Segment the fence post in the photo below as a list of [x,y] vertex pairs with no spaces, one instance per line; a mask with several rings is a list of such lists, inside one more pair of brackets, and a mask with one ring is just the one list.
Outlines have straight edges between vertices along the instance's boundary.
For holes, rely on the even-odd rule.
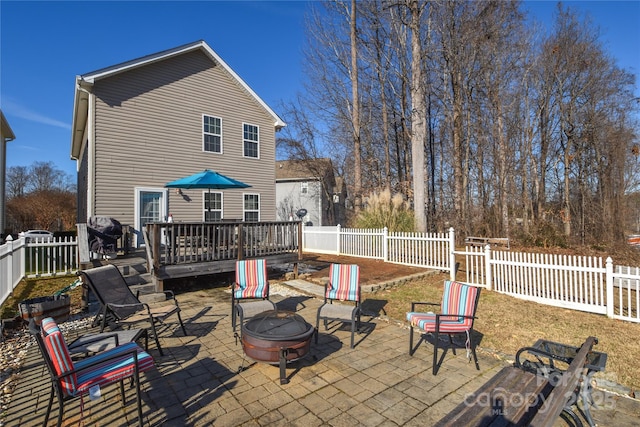
[[[9,234],[6,239],[6,243],[8,246],[8,256],[7,254],[8,261],[6,265],[7,267],[6,275],[7,285],[7,289],[8,291],[6,296],[10,295],[13,291],[14,287],[14,283],[13,276],[14,278],[13,268],[14,262],[13,258],[14,252],[14,246],[13,237]],[[4,298],[4,295],[0,295],[0,298]],[[23,265],[25,264],[23,256]],[[4,299],[0,303],[4,303]]]
[[614,314],[614,291],[613,287],[614,283],[613,272],[613,263],[611,257],[607,257],[606,262],[605,274],[606,294],[606,309],[607,317],[612,318]]
[[450,280],[454,282],[456,278],[457,268],[455,256],[455,232],[453,227],[449,227],[449,258]]
[[484,253],[485,255],[485,268],[486,286],[488,290],[492,290],[492,284],[493,280],[492,277],[492,273],[490,261],[491,257],[491,250],[490,245],[486,245]]
[[337,255],[340,255],[341,247],[340,242],[341,244],[341,233],[340,235],[341,230],[341,226],[339,223],[336,227],[337,234],[336,243],[336,251]]
[[383,245],[383,260],[384,262],[388,262],[388,228],[384,226],[383,231],[383,237],[382,241]]

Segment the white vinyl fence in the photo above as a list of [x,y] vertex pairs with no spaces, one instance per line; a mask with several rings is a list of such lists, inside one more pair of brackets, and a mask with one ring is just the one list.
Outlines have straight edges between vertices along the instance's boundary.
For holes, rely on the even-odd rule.
[[23,278],[46,277],[72,275],[76,273],[79,265],[78,261],[76,237],[69,237],[57,238],[51,241],[20,238],[16,240],[9,240],[4,244],[0,246],[0,305],[4,302]]
[[488,247],[482,248],[467,247],[464,251],[454,252],[465,257],[465,283],[480,286],[516,297],[544,304],[600,314],[605,314],[609,317],[629,321],[640,322],[640,268],[615,266],[610,258],[578,256],[517,252],[493,250]]
[[455,262],[452,251],[454,247],[455,237],[453,227],[446,233],[418,233],[390,232],[385,228],[381,229],[359,229],[343,228],[339,226],[303,227],[303,251],[379,259],[389,262],[411,266],[444,270],[451,270]]
[[[447,233],[390,233],[385,229],[364,230],[356,229],[343,229],[339,226],[333,227],[303,227],[303,250],[309,252],[327,253],[346,256],[374,258],[400,264],[449,271],[452,280],[462,273],[465,277],[460,281],[517,297],[549,305],[607,315],[608,317],[640,323],[640,268],[613,266],[611,258],[589,257],[513,252],[509,250],[492,250],[488,247],[467,246],[462,250],[455,250],[455,237],[453,228]],[[455,262],[457,257],[464,257],[464,264]],[[463,270],[457,273],[458,265],[464,265]]]

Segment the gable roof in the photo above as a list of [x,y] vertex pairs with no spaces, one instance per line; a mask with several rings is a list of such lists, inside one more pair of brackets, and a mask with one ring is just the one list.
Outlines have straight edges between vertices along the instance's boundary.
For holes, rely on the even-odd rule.
[[299,160],[292,160],[276,161],[276,181],[314,180],[319,180],[328,176],[333,178],[333,167],[330,158],[317,158],[319,159]]
[[224,68],[239,84],[243,88],[273,117],[275,129],[287,126],[274,111],[209,47],[205,41],[201,40],[191,43],[104,68],[85,74],[76,77],[76,82],[72,128],[71,159],[78,159],[80,153],[84,132],[88,118],[88,100],[91,89],[95,82],[127,71],[161,61],[190,52],[200,50],[211,59],[214,63]]

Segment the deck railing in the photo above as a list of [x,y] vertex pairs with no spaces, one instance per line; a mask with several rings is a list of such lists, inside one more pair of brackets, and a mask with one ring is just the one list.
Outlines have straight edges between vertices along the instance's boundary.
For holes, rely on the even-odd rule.
[[206,223],[196,222],[148,223],[147,230],[152,259],[156,265],[168,265],[227,260],[236,260],[289,253],[300,251],[301,227],[299,222],[214,222]]

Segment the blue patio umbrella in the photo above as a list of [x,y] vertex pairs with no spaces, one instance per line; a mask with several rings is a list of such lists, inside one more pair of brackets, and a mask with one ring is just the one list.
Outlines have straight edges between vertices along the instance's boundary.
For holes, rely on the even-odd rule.
[[[223,189],[248,188],[252,186],[231,178],[208,169],[203,171],[168,183],[164,186],[170,188],[193,189],[208,189],[210,194],[210,189]],[[211,209],[211,205],[209,202],[209,213]]]

